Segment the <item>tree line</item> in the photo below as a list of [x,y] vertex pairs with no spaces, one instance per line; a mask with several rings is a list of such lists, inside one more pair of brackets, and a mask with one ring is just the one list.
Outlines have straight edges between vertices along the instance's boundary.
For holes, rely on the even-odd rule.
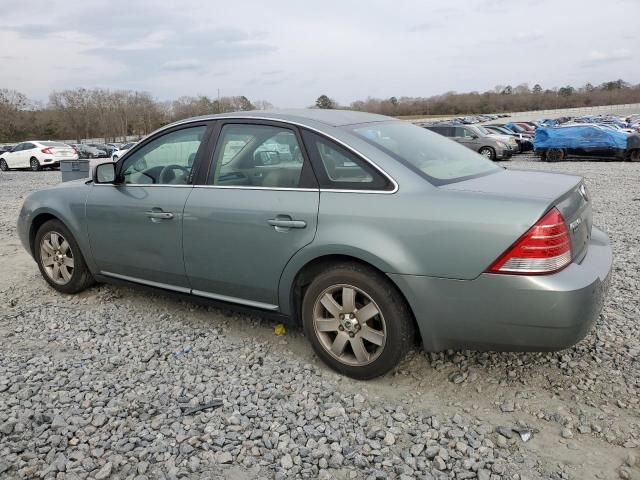
[[231,96],[216,98],[205,96],[184,96],[172,101],[158,101],[146,92],[126,90],[93,89],[78,88],[51,92],[47,104],[30,100],[27,96],[17,91],[8,89],[0,89],[0,142],[16,142],[28,139],[56,139],[77,140],[92,138],[104,138],[108,141],[127,136],[143,136],[168,123],[185,118],[206,114],[269,108],[273,106],[265,101],[251,102],[246,96]]
[[[185,118],[206,114],[274,108],[268,101],[250,101],[246,96],[228,96],[213,98],[204,95],[183,97],[168,101],[159,101],[146,92],[127,90],[93,89],[77,88],[51,92],[47,103],[34,101],[16,90],[0,89],[0,142],[6,143],[32,139],[70,139],[104,138],[108,141],[127,136],[143,136],[168,123]],[[589,83],[581,87],[566,86],[547,90],[537,83],[531,88],[526,83],[515,86],[500,85],[489,91],[461,93],[452,91],[429,97],[392,97],[384,99],[370,97],[341,107],[335,100],[326,95],[319,96],[312,108],[342,108],[394,116],[479,114],[634,103],[640,102],[640,84],[633,85],[620,79],[595,86]]]
[[[620,79],[594,86],[590,82],[581,87],[565,86],[559,88],[545,89],[538,83],[531,88],[525,83],[516,86],[500,85],[489,91],[461,93],[450,91],[443,94],[429,97],[392,97],[384,99],[370,97],[364,100],[356,100],[346,107],[355,110],[394,116],[480,114],[570,108],[635,103],[640,102],[640,84],[633,85]],[[315,108],[343,108],[334,99],[322,94],[316,101]]]

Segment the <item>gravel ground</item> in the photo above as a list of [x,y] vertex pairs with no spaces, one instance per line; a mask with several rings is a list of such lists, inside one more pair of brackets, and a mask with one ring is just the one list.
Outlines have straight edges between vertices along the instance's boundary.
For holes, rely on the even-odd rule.
[[[595,222],[611,236],[615,257],[612,286],[602,315],[594,330],[574,348],[553,353],[412,352],[396,371],[371,382],[357,382],[332,373],[313,355],[300,330],[289,328],[284,338],[273,335],[273,321],[210,308],[126,288],[102,285],[76,296],[62,296],[48,287],[16,237],[15,220],[25,194],[59,181],[59,172],[13,172],[0,174],[0,478],[92,479],[121,478],[330,478],[347,479],[420,478],[537,479],[640,478],[640,419],[639,318],[640,164],[593,162],[538,163],[532,156],[519,156],[507,167],[575,173],[585,176],[593,198]],[[214,405],[194,413],[188,409],[207,404]]]

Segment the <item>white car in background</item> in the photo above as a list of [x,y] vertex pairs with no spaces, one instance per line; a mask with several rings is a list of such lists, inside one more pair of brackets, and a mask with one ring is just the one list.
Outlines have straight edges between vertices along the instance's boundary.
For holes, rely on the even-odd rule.
[[130,142],[132,143],[127,143],[121,146],[118,150],[114,151],[111,157],[112,161],[116,161],[120,158],[130,149],[137,143],[135,142]]
[[52,141],[30,141],[17,144],[11,151],[5,152],[0,155],[0,170],[5,171],[12,169],[25,168],[29,168],[34,171],[38,171],[45,167],[50,167],[59,166],[61,160],[78,160],[78,155],[74,148],[66,144]]

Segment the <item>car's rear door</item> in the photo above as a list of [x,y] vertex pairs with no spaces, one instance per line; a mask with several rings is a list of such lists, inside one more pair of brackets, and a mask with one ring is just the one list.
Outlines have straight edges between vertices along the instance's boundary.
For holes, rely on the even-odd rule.
[[23,166],[21,161],[21,157],[22,147],[25,145],[22,143],[15,146],[10,152],[6,152],[3,156],[9,168],[22,168]]
[[99,271],[103,275],[183,292],[190,292],[190,286],[185,273],[183,258],[183,211],[186,200],[193,188],[193,174],[199,161],[199,155],[203,155],[210,132],[207,122],[202,122],[175,127],[160,133],[141,144],[117,165],[119,181],[114,185],[93,185],[86,204],[86,216],[92,254]]
[[41,154],[40,150],[36,144],[30,143],[25,143],[21,152],[21,156],[20,156],[22,167],[29,167],[30,165],[31,158],[35,158],[39,160]]
[[278,284],[284,267],[295,253],[313,240],[316,231],[319,202],[319,190],[297,128],[284,123],[253,120],[229,120],[219,122],[214,135],[217,139],[209,171],[203,174],[186,203],[184,214],[184,257],[186,272],[194,294],[210,298],[274,310],[278,308]]

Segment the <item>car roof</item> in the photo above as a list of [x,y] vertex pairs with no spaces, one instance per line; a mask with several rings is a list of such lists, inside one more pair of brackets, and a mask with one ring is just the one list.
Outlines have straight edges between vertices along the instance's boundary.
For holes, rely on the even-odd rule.
[[246,111],[207,115],[185,119],[170,125],[175,125],[194,121],[244,117],[245,118],[268,119],[287,121],[303,125],[315,126],[319,123],[335,127],[355,124],[395,120],[394,118],[382,115],[363,112],[346,110],[322,109],[290,109],[288,110],[262,110]]

